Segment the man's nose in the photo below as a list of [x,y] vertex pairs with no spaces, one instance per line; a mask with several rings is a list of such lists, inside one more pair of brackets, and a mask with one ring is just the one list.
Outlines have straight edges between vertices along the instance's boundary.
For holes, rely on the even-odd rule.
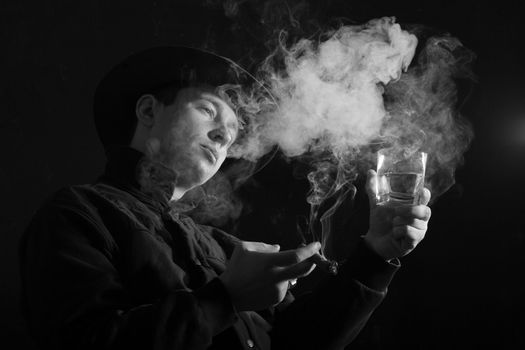
[[223,125],[221,125],[216,128],[215,128],[208,133],[208,137],[213,141],[218,143],[222,146],[224,146],[228,144],[231,140],[231,136],[227,131],[226,127]]

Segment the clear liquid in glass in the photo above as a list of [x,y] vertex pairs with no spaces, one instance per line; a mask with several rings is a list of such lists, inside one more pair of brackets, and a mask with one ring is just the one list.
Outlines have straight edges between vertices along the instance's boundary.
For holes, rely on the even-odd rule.
[[378,199],[380,203],[389,202],[394,202],[400,204],[418,204],[420,191],[422,188],[424,179],[423,174],[415,172],[386,172],[380,176],[379,186],[381,187],[378,192],[380,195]]

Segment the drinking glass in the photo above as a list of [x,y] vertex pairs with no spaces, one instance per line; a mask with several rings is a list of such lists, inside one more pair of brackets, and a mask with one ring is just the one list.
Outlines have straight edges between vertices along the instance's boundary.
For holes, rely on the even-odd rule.
[[425,173],[427,157],[427,153],[420,151],[416,151],[389,149],[381,149],[377,155],[377,172],[376,195],[377,203],[381,205],[388,203],[396,205],[415,205],[419,204],[420,194],[424,186]]

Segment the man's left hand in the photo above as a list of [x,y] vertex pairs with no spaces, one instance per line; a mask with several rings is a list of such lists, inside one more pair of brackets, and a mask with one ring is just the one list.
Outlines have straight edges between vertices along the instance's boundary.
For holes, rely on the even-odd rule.
[[427,225],[431,215],[431,210],[427,205],[431,196],[430,191],[425,187],[420,195],[420,205],[395,205],[392,203],[377,204],[375,193],[377,175],[375,171],[370,170],[368,174],[366,187],[370,205],[370,224],[369,229],[364,238],[365,241],[370,248],[387,261],[396,258],[404,256],[411,252],[424,238],[427,230]]

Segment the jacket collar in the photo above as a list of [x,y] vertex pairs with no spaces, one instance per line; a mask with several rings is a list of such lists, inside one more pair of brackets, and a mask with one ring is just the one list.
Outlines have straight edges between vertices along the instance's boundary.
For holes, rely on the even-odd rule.
[[161,187],[156,185],[151,181],[146,181],[159,172],[166,172],[166,169],[151,161],[141,152],[130,147],[120,146],[113,146],[107,154],[108,160],[106,165],[104,174],[97,181],[109,184],[130,193],[138,199],[157,211],[166,212],[169,208],[169,201],[173,192],[174,177],[172,182],[164,182]]

